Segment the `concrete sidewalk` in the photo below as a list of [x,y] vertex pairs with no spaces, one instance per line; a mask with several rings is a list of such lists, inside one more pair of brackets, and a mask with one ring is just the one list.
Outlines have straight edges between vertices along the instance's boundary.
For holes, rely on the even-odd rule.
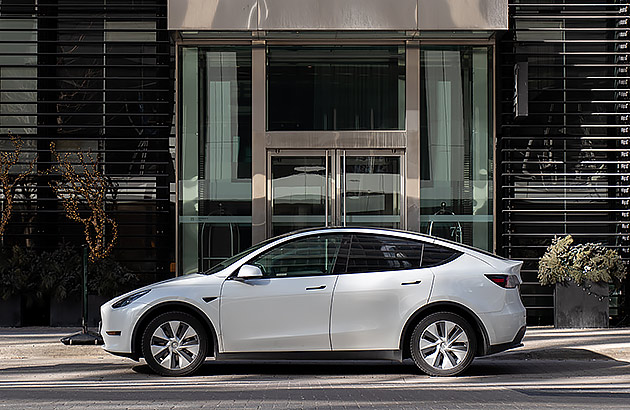
[[[511,360],[613,360],[630,362],[630,328],[600,329],[554,329],[550,327],[533,327],[528,329],[523,342],[525,346],[495,355],[493,358]],[[100,346],[67,346],[60,343],[60,338],[79,331],[75,328],[25,327],[27,328],[0,328],[0,361],[15,359],[73,359],[71,360],[113,358],[113,356],[103,351]]]

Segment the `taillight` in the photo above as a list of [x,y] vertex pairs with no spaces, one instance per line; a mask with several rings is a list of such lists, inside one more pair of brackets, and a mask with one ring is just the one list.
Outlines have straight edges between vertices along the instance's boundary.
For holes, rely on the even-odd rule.
[[491,281],[501,287],[509,289],[516,288],[520,283],[518,278],[516,275],[506,274],[485,274],[486,277]]

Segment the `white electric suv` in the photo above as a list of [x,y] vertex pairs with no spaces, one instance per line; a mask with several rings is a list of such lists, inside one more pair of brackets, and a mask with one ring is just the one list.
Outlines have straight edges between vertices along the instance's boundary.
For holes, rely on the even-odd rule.
[[136,359],[143,357],[155,372],[167,376],[188,375],[198,370],[208,355],[220,359],[387,359],[400,361],[410,357],[420,369],[429,375],[444,376],[456,375],[467,369],[475,356],[483,356],[519,346],[525,332],[525,312],[519,293],[521,262],[504,259],[470,247],[417,233],[374,228],[322,228],[296,232],[267,240],[223,262],[203,273],[187,275],[141,288],[109,301],[101,307],[101,332],[107,352]]

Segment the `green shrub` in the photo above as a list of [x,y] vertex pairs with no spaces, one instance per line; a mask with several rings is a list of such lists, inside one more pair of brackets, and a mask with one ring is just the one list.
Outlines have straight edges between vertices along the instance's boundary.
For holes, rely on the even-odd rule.
[[16,245],[8,250],[3,250],[0,258],[2,261],[0,264],[0,296],[6,300],[12,296],[23,295],[42,297],[42,293],[40,275],[40,258],[34,251],[26,248],[20,247]]
[[137,276],[110,256],[106,257],[88,265],[88,288],[91,293],[111,298],[119,295],[136,287],[138,282]]
[[41,256],[41,283],[43,290],[56,300],[61,301],[81,295],[83,278],[81,257],[74,246],[66,243],[61,243],[58,248],[50,252],[43,252]]
[[[39,254],[30,249],[15,246],[9,250],[0,249],[0,297],[7,299],[12,296],[26,295],[39,298],[47,296],[59,301],[81,297],[83,289],[83,264],[81,250],[71,244],[61,243],[58,248],[52,251],[45,251]],[[93,263],[88,261],[88,293],[106,297],[113,297],[135,287],[138,281],[136,275],[128,270],[110,255]]]

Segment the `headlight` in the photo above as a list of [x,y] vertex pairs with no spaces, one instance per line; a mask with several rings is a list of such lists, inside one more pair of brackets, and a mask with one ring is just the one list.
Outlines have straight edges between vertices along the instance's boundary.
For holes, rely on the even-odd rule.
[[123,307],[128,305],[134,301],[150,292],[150,288],[146,290],[140,291],[132,294],[119,300],[113,304],[112,303],[112,308],[116,309],[117,308]]

